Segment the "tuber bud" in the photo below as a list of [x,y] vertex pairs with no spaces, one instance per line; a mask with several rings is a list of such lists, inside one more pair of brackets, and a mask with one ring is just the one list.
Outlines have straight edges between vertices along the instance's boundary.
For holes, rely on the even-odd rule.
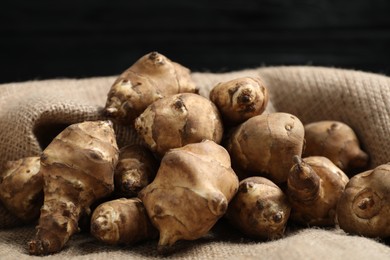
[[43,201],[43,178],[40,169],[40,157],[27,157],[14,161],[9,161],[6,165],[0,181],[0,198],[6,208],[15,216],[24,222],[27,223],[31,222],[39,217],[40,211]]
[[187,144],[200,142],[204,139],[211,140],[217,143],[221,141],[223,133],[223,127],[219,112],[214,104],[209,100],[199,95],[190,93],[184,93],[166,97],[156,101],[147,108],[135,121],[135,126],[136,130],[144,140],[148,146],[160,159],[169,149],[181,147]]
[[169,251],[171,246],[178,240],[195,240],[205,235],[226,212],[228,204],[235,194],[238,187],[238,178],[230,166],[230,157],[226,150],[221,146],[210,140],[206,140],[200,143],[189,144],[183,147],[169,150],[162,159],[161,165],[153,182],[141,191],[139,195],[144,204],[153,225],[159,230],[160,236],[157,250],[161,253]]
[[125,197],[129,198],[137,196],[139,191],[150,183],[154,178],[156,174],[158,166],[158,162],[150,151],[141,145],[134,144],[132,145],[128,145],[120,149],[118,163],[116,167],[114,175],[116,196],[121,197]]
[[245,234],[251,237],[263,239],[274,239],[282,237],[289,218],[291,208],[287,198],[279,187],[266,178],[256,176],[244,179],[240,182],[238,192],[232,200],[227,211],[226,216],[232,224]]
[[44,182],[43,188],[44,194],[44,201],[41,211],[35,238],[29,242],[29,253],[35,255],[44,255],[60,251],[72,235],[78,231],[78,221],[81,215],[88,213],[93,202],[112,193],[114,189],[114,171],[118,158],[118,149],[112,124],[108,121],[98,121],[94,122],[85,122],[69,126],[56,137],[52,141],[43,152],[41,159],[41,171]]
[[243,122],[252,117],[263,113],[268,103],[268,91],[261,79],[259,78],[244,77],[217,84],[210,92],[210,99],[218,108],[226,125],[236,125]]
[[356,135],[352,128],[342,122],[334,121],[318,121],[320,122],[315,122],[305,125],[305,133],[306,145],[303,157],[314,156],[323,156],[329,159],[339,168],[344,171],[349,171],[356,168],[363,168],[367,166],[369,157],[365,152],[360,149],[360,145]]
[[158,99],[179,93],[189,92],[194,94],[198,91],[194,83],[191,78],[190,70],[177,63],[173,62],[163,55],[156,52],[152,52],[143,56],[117,78],[109,91],[105,107],[105,111],[107,115],[124,124],[132,124],[134,119],[146,109],[146,107]]
[[157,230],[152,225],[148,217],[145,209],[140,199],[136,198],[126,199],[127,198],[122,198],[103,203],[96,208],[93,213],[91,219],[91,234],[100,241],[110,244],[120,244],[129,245],[151,238],[156,238],[158,234]]
[[293,156],[302,152],[304,141],[304,129],[302,123],[297,117],[287,113],[273,113],[259,115],[251,118],[237,127],[232,133],[226,145],[226,147],[230,154],[232,159],[234,169],[245,174],[241,179],[248,177],[247,175],[260,175],[267,178],[277,184],[284,183],[287,179],[288,173],[293,164],[291,160]]
[[337,208],[337,217],[339,226],[345,231],[349,233],[370,237],[375,237],[386,238],[390,237],[390,164],[383,164],[371,170],[360,173],[352,177],[346,187],[339,201]]
[[293,156],[295,165],[291,169],[287,181],[287,187],[286,194],[292,206],[291,216],[291,220],[302,225],[319,226],[330,226],[335,225],[335,216],[337,203],[344,190],[345,186],[349,180],[346,174],[329,160],[325,157],[315,156],[304,158],[303,160],[298,156]]

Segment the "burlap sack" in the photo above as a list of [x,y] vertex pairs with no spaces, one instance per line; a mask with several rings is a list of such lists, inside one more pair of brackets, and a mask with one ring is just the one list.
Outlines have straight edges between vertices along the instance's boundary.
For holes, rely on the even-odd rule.
[[[205,73],[193,73],[193,78],[201,89],[201,94],[207,96],[210,89],[218,82],[242,76],[253,76],[260,75],[266,82],[270,92],[270,102],[268,112],[279,111],[291,113],[299,117],[303,123],[327,119],[344,121],[355,130],[365,151],[371,155],[371,167],[390,161],[390,78],[380,75],[356,71],[338,69],[313,67],[268,67],[221,74]],[[115,77],[105,77],[76,80],[71,79],[36,81],[0,85],[0,168],[8,160],[13,160],[26,156],[38,155],[54,136],[69,124],[86,120],[103,119],[100,112],[105,103],[106,95]],[[183,241],[178,243],[177,252],[171,258],[182,259],[217,259],[221,258],[242,259],[267,258],[278,259],[366,259],[374,257],[377,259],[390,257],[390,249],[388,242],[347,235],[339,230],[306,229],[288,232],[286,238],[270,242],[258,242],[245,239],[235,232],[216,227],[210,235],[197,241]],[[156,250],[156,240],[125,248],[107,246],[95,241],[90,235],[81,233],[72,238],[68,245],[61,253],[47,257],[52,259],[61,257],[83,259],[131,258],[138,259],[147,259],[158,258]],[[33,236],[34,226],[14,228],[21,224],[0,205],[0,259],[27,259],[26,242]],[[116,127],[119,146],[132,142],[138,142],[132,130]]]

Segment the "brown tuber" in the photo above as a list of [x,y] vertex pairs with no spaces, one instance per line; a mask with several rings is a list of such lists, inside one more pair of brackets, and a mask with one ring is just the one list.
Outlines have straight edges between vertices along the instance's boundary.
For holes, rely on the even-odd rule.
[[135,128],[138,133],[143,139],[150,149],[154,153],[161,158],[169,149],[181,147],[187,144],[200,142],[204,139],[211,140],[219,144],[223,134],[223,127],[219,112],[214,104],[209,100],[199,95],[190,93],[184,93],[166,97],[156,101],[147,108],[135,121]]
[[264,84],[260,78],[242,77],[244,78],[239,78],[217,84],[210,92],[210,99],[218,108],[221,114],[225,124],[232,125],[236,125],[243,122],[252,117],[263,113],[267,106],[269,97],[268,95],[268,91]]
[[294,156],[294,161],[295,165],[291,168],[289,176],[288,176],[286,193],[292,207],[291,216],[291,220],[302,225],[317,226],[331,226],[335,225],[335,216],[337,203],[344,190],[345,186],[349,180],[345,173],[325,157],[315,156],[309,157],[302,159],[298,156]]
[[137,196],[139,191],[150,183],[154,178],[156,174],[158,166],[158,163],[151,152],[143,146],[137,144],[133,144],[121,148],[119,152],[119,158],[118,163],[116,167],[114,175],[115,185],[115,192],[118,197],[124,197],[129,198]]
[[390,238],[390,164],[383,164],[371,170],[360,173],[351,178],[345,189],[339,201],[337,208],[337,217],[339,226],[345,231],[349,233],[369,237]]
[[231,167],[229,154],[223,147],[210,140],[206,140],[200,143],[189,144],[183,147],[169,150],[162,159],[161,165],[153,182],[140,192],[139,196],[143,202],[153,225],[158,229],[160,234],[158,246],[158,252],[163,253],[169,252],[173,244],[179,240],[194,240],[204,236],[225,213],[229,203],[237,191],[238,185],[238,179]]
[[177,63],[173,62],[163,55],[156,52],[152,52],[143,56],[119,76],[113,84],[108,94],[105,109],[106,114],[112,118],[124,124],[132,124],[134,119],[146,109],[146,107],[155,101],[164,97],[180,93],[195,93],[198,91],[194,83],[191,78],[190,70]]
[[43,178],[44,203],[41,209],[39,221],[35,238],[29,242],[29,253],[35,255],[44,255],[60,251],[72,235],[78,231],[78,221],[81,215],[88,214],[92,203],[99,199],[109,195],[114,189],[114,171],[118,158],[118,149],[112,124],[108,121],[88,121],[82,123],[70,125],[56,137],[52,141],[43,152],[41,159],[41,171]]
[[116,244],[121,245],[131,245],[144,240],[149,239],[156,238],[158,234],[157,230],[152,225],[144,207],[140,199],[136,198],[128,199],[124,198],[123,198],[101,203],[94,211],[91,218],[91,233],[94,237],[103,242],[114,245]]
[[358,138],[352,128],[342,122],[334,121],[318,121],[320,122],[315,122],[305,125],[305,131],[306,147],[303,155],[304,157],[313,156],[323,156],[328,158],[337,166],[344,171],[348,172],[349,171],[358,168],[363,168],[367,166],[369,157],[365,152],[361,150]]
[[247,236],[259,239],[275,239],[283,236],[289,218],[291,207],[286,196],[280,188],[268,179],[256,176],[244,179],[240,182],[238,191],[237,193],[229,205],[226,215],[232,225],[236,227]]
[[232,157],[233,167],[239,173],[242,180],[250,175],[259,175],[267,178],[277,184],[284,183],[287,179],[288,173],[293,164],[291,159],[294,155],[302,153],[304,141],[304,129],[300,120],[296,117],[287,113],[273,113],[269,114],[264,114],[253,117],[249,119],[237,127],[231,135],[226,145],[226,147]]
[[43,178],[40,169],[40,157],[27,157],[17,160],[8,162],[5,167],[4,171],[1,176],[0,187],[0,199],[6,208],[15,216],[24,222],[29,223],[38,218],[40,213],[40,208],[43,202]]

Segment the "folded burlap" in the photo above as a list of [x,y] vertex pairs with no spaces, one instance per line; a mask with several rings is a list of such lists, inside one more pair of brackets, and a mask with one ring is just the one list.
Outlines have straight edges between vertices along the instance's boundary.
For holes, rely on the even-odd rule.
[[[364,150],[370,154],[370,166],[373,167],[390,161],[390,78],[382,75],[349,70],[314,67],[267,67],[220,74],[208,73],[193,73],[193,77],[200,89],[200,94],[207,96],[211,88],[218,82],[244,76],[262,76],[270,92],[270,103],[267,108],[268,112],[280,111],[294,114],[304,123],[327,119],[343,121],[352,127],[356,132]],[[7,160],[13,160],[28,156],[39,155],[52,138],[70,124],[87,120],[104,119],[100,112],[105,103],[107,92],[116,77],[104,77],[77,80],[71,79],[36,81],[0,85],[0,169]],[[390,257],[390,248],[386,242],[348,235],[339,230],[304,229],[298,232],[288,232],[286,238],[270,242],[261,242],[249,241],[232,234],[222,235],[215,231],[200,241],[179,242],[178,251],[171,257],[181,259],[255,258],[298,259],[306,259],[337,258],[341,259],[386,258]],[[87,234],[78,234],[69,241],[67,248],[62,252],[49,258],[61,257],[83,259],[130,258],[156,258],[156,240],[127,248],[111,247],[99,243]],[[26,243],[33,235],[34,228],[30,226],[18,228],[21,224],[0,205],[0,259],[27,258]],[[133,130],[115,126],[119,146],[138,141]]]

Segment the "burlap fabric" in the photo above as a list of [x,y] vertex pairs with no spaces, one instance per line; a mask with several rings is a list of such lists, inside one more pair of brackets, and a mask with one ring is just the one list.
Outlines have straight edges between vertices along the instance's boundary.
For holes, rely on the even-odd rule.
[[[267,67],[220,74],[208,73],[193,73],[193,77],[201,90],[201,94],[206,96],[211,88],[218,82],[242,76],[262,76],[269,89],[271,102],[267,108],[268,112],[279,111],[292,113],[300,118],[303,123],[327,119],[344,121],[355,130],[365,151],[371,155],[371,167],[390,161],[390,78],[382,75],[341,69],[310,67]],[[103,119],[100,112],[105,103],[106,95],[115,77],[104,77],[77,80],[71,79],[36,81],[0,85],[0,169],[7,160],[14,160],[25,156],[38,155],[54,136],[69,124],[86,120]],[[256,259],[260,258],[285,259],[390,259],[389,241],[381,241],[348,235],[338,229],[325,230],[312,228],[308,229],[289,230],[285,238],[270,242],[262,242],[245,239],[229,228],[222,222],[207,236],[197,241],[182,241],[177,244],[177,252],[170,258],[183,259]],[[119,247],[107,246],[98,242],[88,234],[80,233],[73,237],[62,252],[46,258],[110,259],[149,259],[158,258],[155,240],[129,247]],[[0,205],[0,259],[22,259],[29,258],[26,249],[26,243],[34,234],[34,225],[19,227],[21,224]],[[138,141],[133,131],[116,126],[119,146]]]

